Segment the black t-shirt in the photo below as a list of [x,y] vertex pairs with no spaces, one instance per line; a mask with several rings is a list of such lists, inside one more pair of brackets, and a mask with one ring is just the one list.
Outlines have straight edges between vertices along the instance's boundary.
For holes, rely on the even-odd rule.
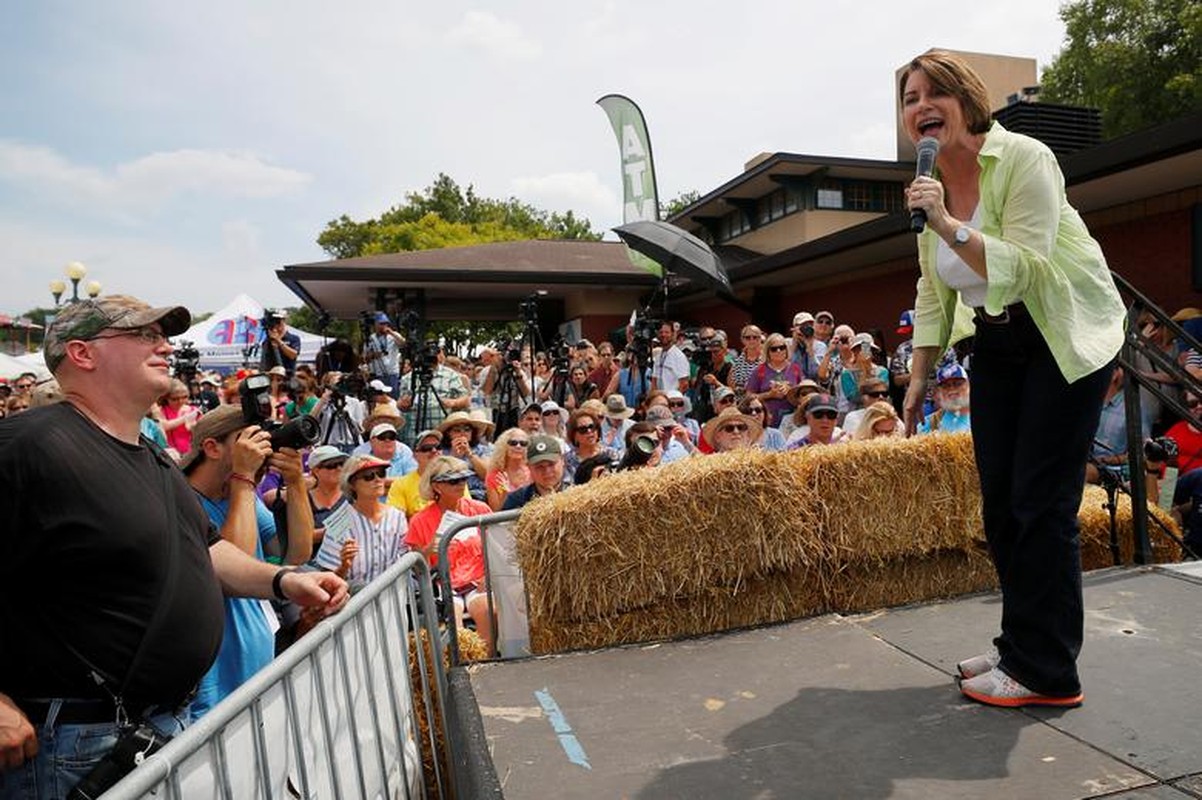
[[[0,420],[0,583],[7,595],[0,605],[0,692],[23,698],[104,697],[80,657],[86,659],[115,687],[120,687],[160,600],[168,604],[125,694],[132,703],[175,703],[193,689],[216,655],[223,631],[223,595],[210,561],[208,546],[219,539],[180,471],[145,446],[131,446],[109,436],[66,402]],[[174,572],[161,584],[167,562],[167,535],[179,536]],[[174,493],[176,520],[169,520],[166,487]]]

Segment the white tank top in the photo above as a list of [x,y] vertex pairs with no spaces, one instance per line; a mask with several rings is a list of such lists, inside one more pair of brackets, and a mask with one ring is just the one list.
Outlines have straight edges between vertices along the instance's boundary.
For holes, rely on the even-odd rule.
[[[963,302],[970,307],[984,307],[988,285],[987,280],[982,277],[960,258],[956,251],[940,238],[936,252],[936,270],[941,280],[951,288],[959,291]],[[980,206],[979,203],[967,225],[976,230],[980,230]]]

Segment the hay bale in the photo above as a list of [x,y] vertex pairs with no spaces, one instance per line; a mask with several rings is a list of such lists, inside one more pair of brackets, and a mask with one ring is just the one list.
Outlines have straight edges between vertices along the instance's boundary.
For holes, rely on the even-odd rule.
[[[1110,548],[1110,523],[1106,492],[1101,486],[1086,486],[1078,516],[1081,540],[1082,568],[1088,570],[1114,566],[1114,561]],[[1134,524],[1130,497],[1121,493],[1117,499],[1116,529],[1122,562],[1129,564],[1134,561]],[[1165,563],[1179,561],[1182,556],[1180,549],[1173,541],[1164,535],[1154,521],[1148,520],[1149,537],[1154,563]],[[1149,513],[1164,523],[1173,534],[1179,538],[1183,535],[1180,527],[1173,519],[1156,505],[1148,503]]]
[[[748,451],[695,458],[656,469],[619,474],[528,505],[514,530],[528,595],[532,650],[541,653],[695,635],[837,611],[856,612],[993,588],[997,585],[981,527],[978,479],[969,435],[874,441],[780,453]],[[1086,568],[1109,565],[1109,518],[1095,514],[1098,490],[1088,490],[1082,504],[1082,553]],[[1120,536],[1129,559],[1131,518],[1129,501],[1120,512]],[[1175,558],[1168,548],[1160,548],[1156,557]]]

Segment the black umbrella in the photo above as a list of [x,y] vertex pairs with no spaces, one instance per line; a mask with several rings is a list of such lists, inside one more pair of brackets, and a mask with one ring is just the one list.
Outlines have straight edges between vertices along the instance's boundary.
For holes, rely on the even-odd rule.
[[645,220],[628,223],[613,229],[631,249],[659,263],[666,272],[689,279],[702,285],[712,287],[729,296],[732,292],[731,285],[718,257],[706,243],[692,234],[667,222],[655,220]]

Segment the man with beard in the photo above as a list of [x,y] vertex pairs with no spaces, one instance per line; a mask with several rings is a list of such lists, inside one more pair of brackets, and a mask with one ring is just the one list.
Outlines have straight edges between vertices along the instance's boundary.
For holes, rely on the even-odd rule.
[[967,372],[958,364],[953,364],[938,370],[936,385],[936,395],[940,408],[925,418],[918,428],[917,434],[970,432],[970,388]]

